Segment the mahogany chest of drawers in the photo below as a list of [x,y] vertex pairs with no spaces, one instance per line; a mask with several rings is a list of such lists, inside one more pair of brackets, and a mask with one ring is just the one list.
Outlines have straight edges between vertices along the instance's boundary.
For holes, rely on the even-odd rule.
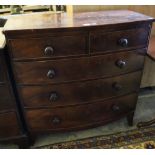
[[[8,65],[6,59],[6,52],[5,44],[2,45],[3,40],[0,40],[1,41],[0,52],[0,144],[3,143],[18,143],[22,148],[25,143],[26,145],[26,136],[21,117],[19,113],[19,110],[16,102],[15,95],[13,91],[13,89],[8,67]],[[0,35],[2,35],[1,32],[0,30]]]
[[7,23],[4,31],[7,41],[10,59],[14,76],[19,99],[26,121],[28,129],[31,134],[61,131],[68,131],[87,128],[105,124],[126,116],[130,126],[132,125],[133,117],[136,106],[137,98],[141,80],[145,55],[147,50],[152,23],[154,19],[144,15],[130,11],[104,11],[100,12],[78,13],[71,15],[64,13],[57,14],[43,13],[19,16],[11,18]]

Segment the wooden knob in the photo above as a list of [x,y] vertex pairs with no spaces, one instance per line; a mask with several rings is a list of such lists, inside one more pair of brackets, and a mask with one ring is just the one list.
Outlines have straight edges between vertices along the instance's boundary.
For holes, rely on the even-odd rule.
[[57,93],[56,92],[52,92],[50,96],[49,100],[53,102],[57,101],[59,97]]
[[52,123],[53,125],[57,125],[61,123],[61,119],[57,116],[54,116],[52,119]]
[[116,82],[114,83],[113,83],[112,87],[113,85],[113,87],[116,91],[120,91],[122,89],[122,85]]
[[122,60],[117,60],[116,62],[116,66],[118,66],[120,68],[124,68],[126,66],[126,62]]
[[128,45],[128,39],[124,38],[121,38],[118,42],[119,45],[123,47],[127,47]]
[[112,108],[113,111],[116,112],[120,111],[120,107],[117,105],[113,105]]
[[51,47],[49,46],[45,48],[44,53],[46,56],[49,56],[54,54],[54,49]]
[[48,71],[47,76],[48,78],[53,79],[54,78],[56,74],[54,69],[52,69]]

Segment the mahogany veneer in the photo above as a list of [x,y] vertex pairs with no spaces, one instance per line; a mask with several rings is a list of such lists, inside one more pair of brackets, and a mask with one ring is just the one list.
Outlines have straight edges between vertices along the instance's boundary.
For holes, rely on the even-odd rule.
[[110,100],[104,101],[99,101],[95,102],[92,104],[86,104],[75,106],[67,106],[60,109],[61,108],[44,109],[28,110],[26,111],[26,115],[29,121],[28,123],[30,128],[33,132],[45,131],[45,127],[48,132],[48,130],[55,131],[63,131],[79,129],[87,127],[91,127],[104,124],[116,119],[115,117],[117,117],[118,118],[128,114],[129,112],[134,110],[135,108],[137,98],[137,94],[131,94],[129,95],[117,98],[114,98]]
[[107,123],[121,118],[127,116],[128,123],[132,126],[134,112],[136,107],[137,98],[143,69],[144,59],[147,52],[148,44],[153,18],[137,13],[130,11],[104,11],[102,12],[76,13],[71,16],[65,13],[56,14],[46,13],[33,14],[13,17],[7,23],[4,32],[7,40],[11,64],[20,103],[23,108],[24,117],[25,117],[29,133],[33,135],[40,133],[44,133],[52,131],[67,131],[81,129],[103,125]]
[[[146,52],[146,49],[139,49],[135,51],[130,51],[120,52],[115,54],[115,57],[113,57],[113,53],[111,54],[102,55],[90,57],[84,57],[76,58],[64,59],[35,61],[21,62],[15,62],[13,65],[15,66],[16,78],[19,84],[29,84],[33,85],[42,84],[53,84],[66,82],[73,81],[77,81],[87,79],[91,79],[107,77],[115,75],[118,75],[135,71],[139,70],[143,68],[143,64],[144,58],[143,53],[147,53]],[[119,67],[118,63],[120,59],[120,58],[128,64],[124,67]],[[54,74],[52,79],[47,76],[46,75],[53,70]],[[68,69],[71,67],[73,69]],[[105,67],[102,66],[107,66]]]
[[13,91],[12,83],[10,78],[9,73],[8,67],[6,63],[6,59],[5,56],[6,52],[5,47],[4,49],[0,49],[0,143],[15,143],[19,145],[21,147],[27,147],[27,138],[23,124],[21,121],[22,119],[19,113],[18,105],[17,105],[15,97],[15,93]]

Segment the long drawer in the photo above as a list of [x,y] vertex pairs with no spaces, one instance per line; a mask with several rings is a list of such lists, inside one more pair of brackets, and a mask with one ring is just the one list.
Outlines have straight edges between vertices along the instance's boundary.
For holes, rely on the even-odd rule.
[[[52,84],[61,82],[76,81],[82,80],[85,79],[92,79],[104,77],[108,76],[112,76],[135,71],[142,69],[144,60],[144,56],[142,55],[146,52],[145,48],[144,49],[134,51],[130,52],[126,52],[128,51],[112,54],[108,54],[101,56],[84,57],[80,58],[68,59],[54,60],[44,61],[22,62],[14,62],[14,71],[15,69],[17,83],[24,84],[46,84],[50,83]],[[139,53],[144,53],[142,54]]]
[[78,55],[84,55],[88,54],[87,42],[88,38],[86,33],[77,33],[72,35],[64,36],[62,35],[50,37],[46,37],[22,39],[23,38],[10,40],[11,47],[12,51],[12,55],[14,59],[18,59],[37,58],[49,58],[62,57]]
[[11,91],[8,85],[0,85],[0,110],[4,110],[11,109],[15,108],[15,102],[11,93]]
[[21,131],[18,120],[17,121],[17,116],[15,112],[9,112],[7,113],[1,113],[0,116],[0,139],[2,138],[13,137],[17,136],[21,134]]
[[62,106],[80,104],[86,102],[90,102],[98,100],[102,100],[108,98],[125,94],[138,90],[140,83],[141,75],[141,71],[137,71],[139,72],[136,72],[120,76],[104,79],[102,79],[87,81],[73,83],[56,85],[38,86],[18,86],[19,92],[23,103],[25,107],[34,107],[47,106],[51,107]]
[[118,31],[106,33],[105,32],[103,33],[100,31],[96,31],[91,33],[90,38],[90,49],[92,54],[97,53],[106,52],[110,52],[114,50],[115,52],[118,50],[130,49],[137,48],[147,47],[149,33],[150,29],[149,26],[147,27],[143,27],[135,29],[126,30],[120,31]]
[[104,124],[110,121],[120,118],[120,116],[127,115],[127,114],[135,109],[136,102],[137,98],[137,94],[133,94],[129,95],[102,102],[96,102],[92,104],[87,104],[76,106],[70,106],[62,108],[42,109],[26,110],[26,117],[28,121],[28,125],[30,130],[33,131],[45,131],[49,130],[56,131],[67,130],[71,130],[81,128],[79,129],[84,128],[96,125],[103,124]]

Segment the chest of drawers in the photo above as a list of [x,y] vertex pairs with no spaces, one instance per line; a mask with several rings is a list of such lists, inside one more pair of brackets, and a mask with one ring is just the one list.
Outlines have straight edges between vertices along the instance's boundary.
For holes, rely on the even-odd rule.
[[103,12],[75,13],[72,16],[65,13],[57,14],[45,13],[19,16],[10,19],[6,25],[4,32],[7,39],[9,54],[19,99],[22,106],[28,129],[31,134],[61,131],[68,131],[87,128],[105,124],[126,116],[130,126],[132,125],[133,117],[136,106],[137,98],[141,80],[145,55],[147,51],[148,44],[153,18],[137,13],[129,11],[105,11]]
[[27,137],[23,125],[22,121],[16,101],[9,75],[8,71],[8,67],[6,63],[5,53],[6,53],[5,47],[4,49],[0,49],[0,144],[3,143],[13,143],[17,144],[21,147],[25,147],[27,142]]
[[7,59],[7,51],[5,45],[5,38],[3,34],[2,33],[2,29],[0,29],[0,145],[5,143],[6,144],[11,143],[18,144],[21,148],[25,147],[24,148],[28,146],[28,141],[26,131],[24,128],[24,125],[22,121],[21,113],[20,113],[18,104],[16,99],[15,94],[13,87],[11,75],[8,62]]

